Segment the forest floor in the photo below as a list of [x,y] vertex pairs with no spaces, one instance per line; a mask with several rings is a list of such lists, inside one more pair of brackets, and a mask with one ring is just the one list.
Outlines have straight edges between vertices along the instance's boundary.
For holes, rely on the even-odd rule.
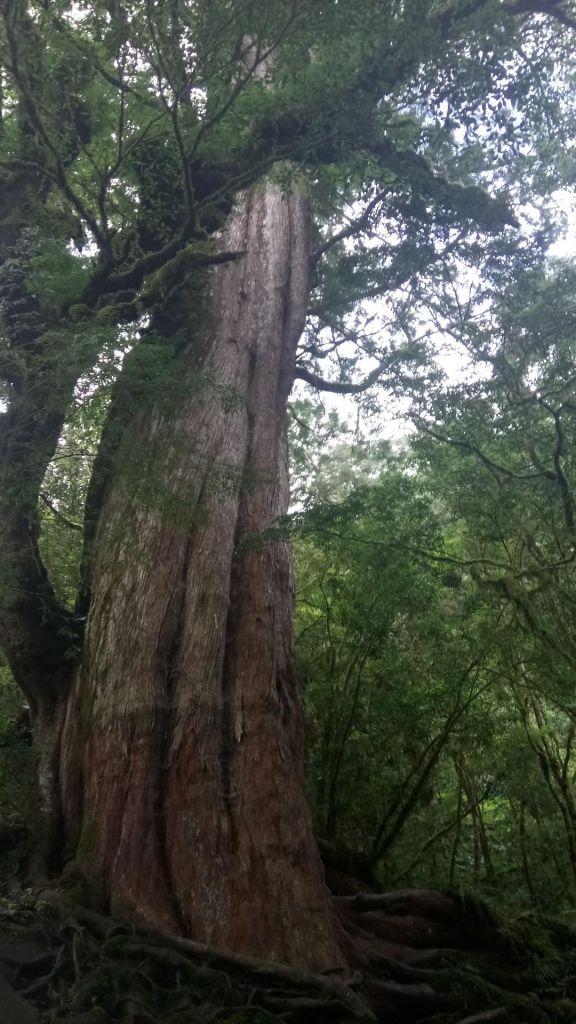
[[76,903],[63,890],[23,891],[0,899],[0,1024],[221,1024],[324,1024],[328,1022],[381,1021],[391,1024],[491,1024],[496,1021],[523,1024],[573,1024],[576,1020],[576,931],[551,920],[526,919],[512,927],[497,919],[485,904],[451,893],[428,890],[406,890],[381,894],[366,891],[332,898],[351,968],[348,972],[319,974],[222,953],[182,938],[168,937],[125,921],[109,918]]

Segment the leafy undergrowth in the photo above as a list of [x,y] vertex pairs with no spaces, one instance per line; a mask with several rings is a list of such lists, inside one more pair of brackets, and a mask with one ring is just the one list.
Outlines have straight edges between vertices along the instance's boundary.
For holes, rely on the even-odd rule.
[[551,920],[541,921],[531,935],[526,922],[520,927],[502,927],[484,905],[446,893],[421,890],[334,899],[351,965],[347,973],[318,974],[218,952],[185,939],[171,937],[85,909],[57,891],[27,892],[0,901],[0,1000],[2,1024],[263,1024],[272,1021],[300,1024],[381,1020],[393,1024],[480,1024],[502,1021],[524,1024],[572,1024],[576,1019],[576,932]]

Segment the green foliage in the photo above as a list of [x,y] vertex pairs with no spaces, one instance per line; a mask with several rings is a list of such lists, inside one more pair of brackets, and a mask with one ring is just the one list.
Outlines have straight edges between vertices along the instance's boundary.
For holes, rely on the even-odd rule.
[[30,268],[25,284],[33,296],[38,298],[42,308],[58,313],[80,298],[89,279],[92,260],[72,252],[64,242],[56,239],[48,239],[41,243],[38,251],[30,260]]
[[[553,232],[545,197],[573,178],[573,71],[569,33],[561,19],[513,15],[514,4],[377,0],[253,0],[136,5],[12,0],[3,7],[0,38],[0,398],[1,402],[0,497],[8,541],[17,536],[27,573],[10,572],[14,547],[3,546],[2,607],[17,617],[26,598],[40,598],[40,633],[56,607],[67,658],[79,654],[72,618],[111,467],[135,501],[190,530],[205,511],[191,513],[196,493],[228,495],[255,484],[218,460],[200,466],[189,438],[190,480],[173,482],[173,454],[164,447],[163,417],[177,415],[181,398],[209,401],[229,420],[248,400],[205,367],[202,292],[210,263],[219,257],[219,233],[237,197],[269,174],[286,190],[309,193],[314,213],[313,294],[298,362],[301,375],[349,389],[374,373],[386,394],[412,395],[421,432],[410,460],[393,458],[389,444],[362,438],[307,397],[292,405],[299,596],[296,639],[311,721],[308,781],[320,831],[367,859],[383,880],[482,888],[538,906],[555,900],[566,909],[576,890],[576,835],[573,676],[576,659],[574,395],[575,279],[573,268],[546,269],[542,251]],[[27,788],[32,755],[14,737],[15,693],[6,672],[0,686],[0,811],[14,821],[32,801]],[[454,390],[428,362],[432,331],[453,333],[484,373]],[[512,203],[529,203],[536,226],[519,235]],[[139,444],[143,416],[158,423],[158,445]],[[462,302],[463,280],[480,280],[473,299]],[[10,615],[0,637],[14,657]]]
[[[574,479],[574,364],[573,269],[560,265],[539,273],[528,271],[486,315],[484,291],[457,334],[475,358],[476,381],[466,386],[435,386],[415,407],[420,428],[407,463],[383,462],[379,481],[343,493],[332,483],[339,451],[325,452],[315,486],[325,503],[300,516],[298,646],[314,734],[309,753],[309,785],[321,833],[368,859],[387,883],[474,887],[517,906],[560,909],[572,921],[576,873],[576,816],[572,790],[576,774],[573,687],[574,659]],[[447,321],[457,313],[447,291],[437,295]]]
[[[310,781],[319,819],[327,834],[368,855],[381,859],[384,840],[389,848],[400,836],[404,822],[400,794],[407,794],[413,766],[419,762],[420,774],[411,781],[419,785],[425,802],[430,794],[429,777],[446,739],[445,722],[453,720],[452,742],[457,744],[463,727],[459,721],[467,702],[474,699],[477,684],[470,678],[469,663],[483,658],[481,624],[472,644],[464,642],[459,630],[462,613],[437,569],[427,572],[417,556],[418,548],[433,546],[438,540],[438,524],[416,482],[400,468],[392,467],[376,485],[351,494],[346,503],[313,512],[303,520],[311,535],[302,543],[297,634],[315,738],[310,748]],[[379,836],[383,820],[390,826]],[[347,792],[355,794],[348,805]],[[393,873],[390,857],[386,868]]]

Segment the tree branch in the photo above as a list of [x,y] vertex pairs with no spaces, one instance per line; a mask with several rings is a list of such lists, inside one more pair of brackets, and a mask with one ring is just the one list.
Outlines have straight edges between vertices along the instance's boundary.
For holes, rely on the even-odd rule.
[[377,195],[368,205],[362,215],[353,221],[341,230],[318,246],[311,256],[310,261],[311,268],[314,269],[322,257],[328,250],[344,240],[357,234],[359,231],[368,226],[372,214],[384,197],[385,193],[383,192]]
[[560,410],[554,410],[544,399],[539,399],[539,404],[548,411],[553,418],[554,422],[556,438],[553,455],[555,471],[554,478],[557,482],[560,489],[565,522],[566,526],[573,538],[576,532],[575,528],[574,501],[568,482],[562,467],[562,458],[565,448],[565,440],[561,421]]
[[387,355],[372,372],[366,376],[363,381],[356,383],[343,383],[326,380],[315,374],[300,364],[296,365],[295,379],[301,379],[315,388],[322,391],[341,394],[359,394],[369,389],[380,377],[385,371],[390,369],[396,363],[400,361],[398,356],[391,360]]
[[553,18],[565,26],[576,30],[576,17],[568,13],[565,7],[564,0],[515,0],[515,2],[505,4],[506,9],[512,14],[517,15],[522,15],[541,14]]
[[108,240],[98,223],[71,187],[69,183],[65,168],[57,149],[54,145],[39,113],[27,75],[20,65],[19,47],[12,22],[15,17],[15,7],[14,0],[5,0],[3,18],[12,65],[10,70],[22,99],[32,126],[36,131],[47,152],[52,158],[59,187],[74,209],[89,227],[101,248],[107,250]]
[[71,520],[55,506],[51,500],[42,492],[40,492],[39,497],[46,506],[54,515],[58,519],[65,525],[72,530],[82,532],[83,528],[81,523],[77,523]]

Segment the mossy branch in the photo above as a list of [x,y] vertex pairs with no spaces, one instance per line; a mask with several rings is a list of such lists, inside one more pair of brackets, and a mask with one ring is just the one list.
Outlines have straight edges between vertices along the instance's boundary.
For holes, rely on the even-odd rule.
[[[218,265],[235,261],[245,254],[244,250],[213,253],[200,250],[196,242],[179,251],[156,269],[150,276],[144,288],[139,292],[129,287],[133,280],[133,271],[107,281],[107,291],[97,300],[93,296],[93,303],[83,302],[69,306],[68,315],[74,321],[93,317],[100,322],[130,322],[138,319],[157,304],[163,302],[172,291],[180,286],[191,271],[205,269],[213,265]],[[145,257],[139,262],[153,269],[157,263]],[[109,290],[110,280],[114,285],[123,284],[123,289]]]

